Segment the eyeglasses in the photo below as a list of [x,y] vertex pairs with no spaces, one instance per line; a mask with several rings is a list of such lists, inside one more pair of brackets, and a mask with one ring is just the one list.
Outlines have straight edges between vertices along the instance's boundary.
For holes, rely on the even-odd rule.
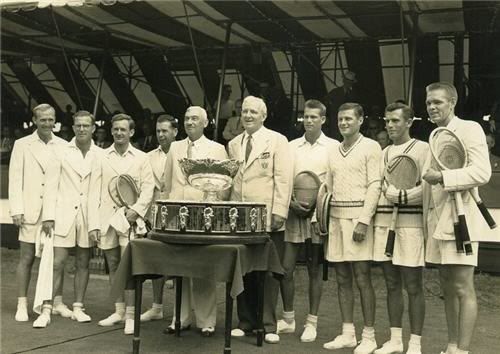
[[93,125],[84,124],[80,124],[78,125],[74,125],[72,126],[78,130],[82,130],[81,129],[85,130],[89,130],[92,126]]

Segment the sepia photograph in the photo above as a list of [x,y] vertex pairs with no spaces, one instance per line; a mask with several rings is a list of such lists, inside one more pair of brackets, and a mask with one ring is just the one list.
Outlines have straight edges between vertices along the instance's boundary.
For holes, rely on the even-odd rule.
[[500,16],[500,1],[447,0],[0,0],[0,353],[42,353],[181,353],[500,354]]

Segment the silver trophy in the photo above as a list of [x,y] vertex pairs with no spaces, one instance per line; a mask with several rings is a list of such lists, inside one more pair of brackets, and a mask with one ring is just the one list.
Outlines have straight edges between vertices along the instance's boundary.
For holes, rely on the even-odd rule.
[[179,160],[180,167],[188,182],[191,186],[203,192],[203,201],[219,201],[218,193],[227,189],[231,186],[233,178],[237,173],[242,162],[232,159],[223,160],[205,159],[199,159],[183,158]]

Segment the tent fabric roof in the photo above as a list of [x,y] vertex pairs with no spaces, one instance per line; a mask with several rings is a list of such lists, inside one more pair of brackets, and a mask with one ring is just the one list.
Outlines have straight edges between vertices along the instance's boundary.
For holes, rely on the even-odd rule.
[[404,33],[415,33],[419,35],[451,33],[500,32],[500,2],[496,1],[287,1],[187,1],[177,0],[159,1],[107,0],[59,0],[21,1],[5,0],[0,3],[1,14],[2,56],[16,56],[53,55],[60,54],[63,49],[74,55],[85,55],[105,51],[115,54],[138,51],[186,48],[192,45],[189,29],[191,30],[195,47],[202,49],[223,48],[227,23],[232,22],[230,42],[231,47],[263,45],[288,46],[333,42],[344,40],[401,38],[401,14],[403,14]]

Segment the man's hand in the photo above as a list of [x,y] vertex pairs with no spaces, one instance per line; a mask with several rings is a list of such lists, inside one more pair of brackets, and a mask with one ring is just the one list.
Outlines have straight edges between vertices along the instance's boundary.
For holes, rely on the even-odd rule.
[[129,208],[128,210],[127,208],[125,215],[129,224],[133,224],[139,216],[139,214],[134,210]]
[[43,221],[42,226],[43,233],[44,231],[46,235],[49,236],[51,235],[51,231],[54,227],[55,224],[54,221]]
[[275,214],[272,214],[271,225],[271,231],[278,231],[283,225],[285,221],[285,218]]
[[353,240],[356,242],[362,242],[365,240],[368,227],[368,225],[358,222],[355,227],[353,233]]
[[309,208],[309,204],[305,202],[295,201],[297,200],[291,200],[290,204],[290,208],[296,215],[302,217],[308,217],[311,211]]
[[324,236],[324,234],[322,234],[319,227],[319,223],[317,222],[312,222],[311,225],[313,231],[316,235],[320,236]]
[[422,178],[428,183],[432,185],[435,185],[443,182],[443,179],[442,172],[435,169],[431,167],[427,171],[423,176]]
[[13,222],[16,226],[21,227],[24,222],[24,214],[17,214],[19,215],[14,215],[12,216]]
[[91,230],[89,233],[89,237],[91,241],[100,242],[101,236],[100,230],[96,230],[98,229],[94,230]]

